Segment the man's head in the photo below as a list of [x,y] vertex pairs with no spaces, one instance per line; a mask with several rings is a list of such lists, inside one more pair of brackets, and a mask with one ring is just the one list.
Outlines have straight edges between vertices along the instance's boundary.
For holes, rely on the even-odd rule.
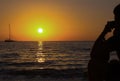
[[120,22],[120,4],[115,7],[113,12],[115,16],[115,20]]

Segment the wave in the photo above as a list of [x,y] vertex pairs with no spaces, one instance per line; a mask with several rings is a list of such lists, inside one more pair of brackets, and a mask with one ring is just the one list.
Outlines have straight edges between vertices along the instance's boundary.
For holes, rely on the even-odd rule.
[[14,69],[8,70],[3,70],[5,69],[0,70],[0,75],[7,75],[5,74],[9,75],[13,75],[18,76],[16,75],[29,76],[36,76],[47,77],[60,78],[60,77],[64,78],[79,77],[85,77],[85,71],[84,73],[82,68],[77,68],[79,69],[66,69],[62,70],[50,69],[41,69],[27,70],[12,70]]
[[5,54],[0,54],[0,58],[14,58],[12,57],[17,58],[21,56],[17,53],[3,53]]

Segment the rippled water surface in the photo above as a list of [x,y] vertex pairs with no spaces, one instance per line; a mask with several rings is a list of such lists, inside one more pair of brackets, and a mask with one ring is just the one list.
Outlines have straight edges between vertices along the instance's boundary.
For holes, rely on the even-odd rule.
[[93,44],[93,42],[0,42],[0,69],[71,69],[82,68],[86,68],[87,66],[88,60],[90,59],[89,55],[90,55],[91,48]]

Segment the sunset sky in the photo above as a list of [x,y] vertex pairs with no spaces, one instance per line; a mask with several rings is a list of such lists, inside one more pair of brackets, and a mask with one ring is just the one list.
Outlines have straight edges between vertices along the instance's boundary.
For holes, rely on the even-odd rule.
[[[120,0],[0,0],[0,40],[3,40],[8,39],[8,27],[10,23],[11,29],[11,35],[12,39],[20,41],[45,41],[74,41],[95,40],[100,33],[103,29],[108,20],[109,21],[110,21],[114,19],[113,11],[114,7],[120,3]],[[42,27],[43,31],[42,33],[38,33],[38,29]]]

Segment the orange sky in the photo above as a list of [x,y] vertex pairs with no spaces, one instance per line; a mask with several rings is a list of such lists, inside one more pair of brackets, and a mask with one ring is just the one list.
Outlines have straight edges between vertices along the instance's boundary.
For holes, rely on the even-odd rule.
[[[107,21],[113,20],[114,17],[112,12],[114,8],[120,1],[118,0],[111,0],[107,1],[103,0],[0,0],[0,40],[4,40],[8,38],[8,25],[11,24],[11,35],[12,39],[18,40],[21,41],[35,41],[33,40],[42,41],[75,41],[82,40],[80,41],[89,40],[95,40],[98,35],[99,35]],[[40,35],[37,31],[39,27],[43,28],[44,32],[41,34]]]

